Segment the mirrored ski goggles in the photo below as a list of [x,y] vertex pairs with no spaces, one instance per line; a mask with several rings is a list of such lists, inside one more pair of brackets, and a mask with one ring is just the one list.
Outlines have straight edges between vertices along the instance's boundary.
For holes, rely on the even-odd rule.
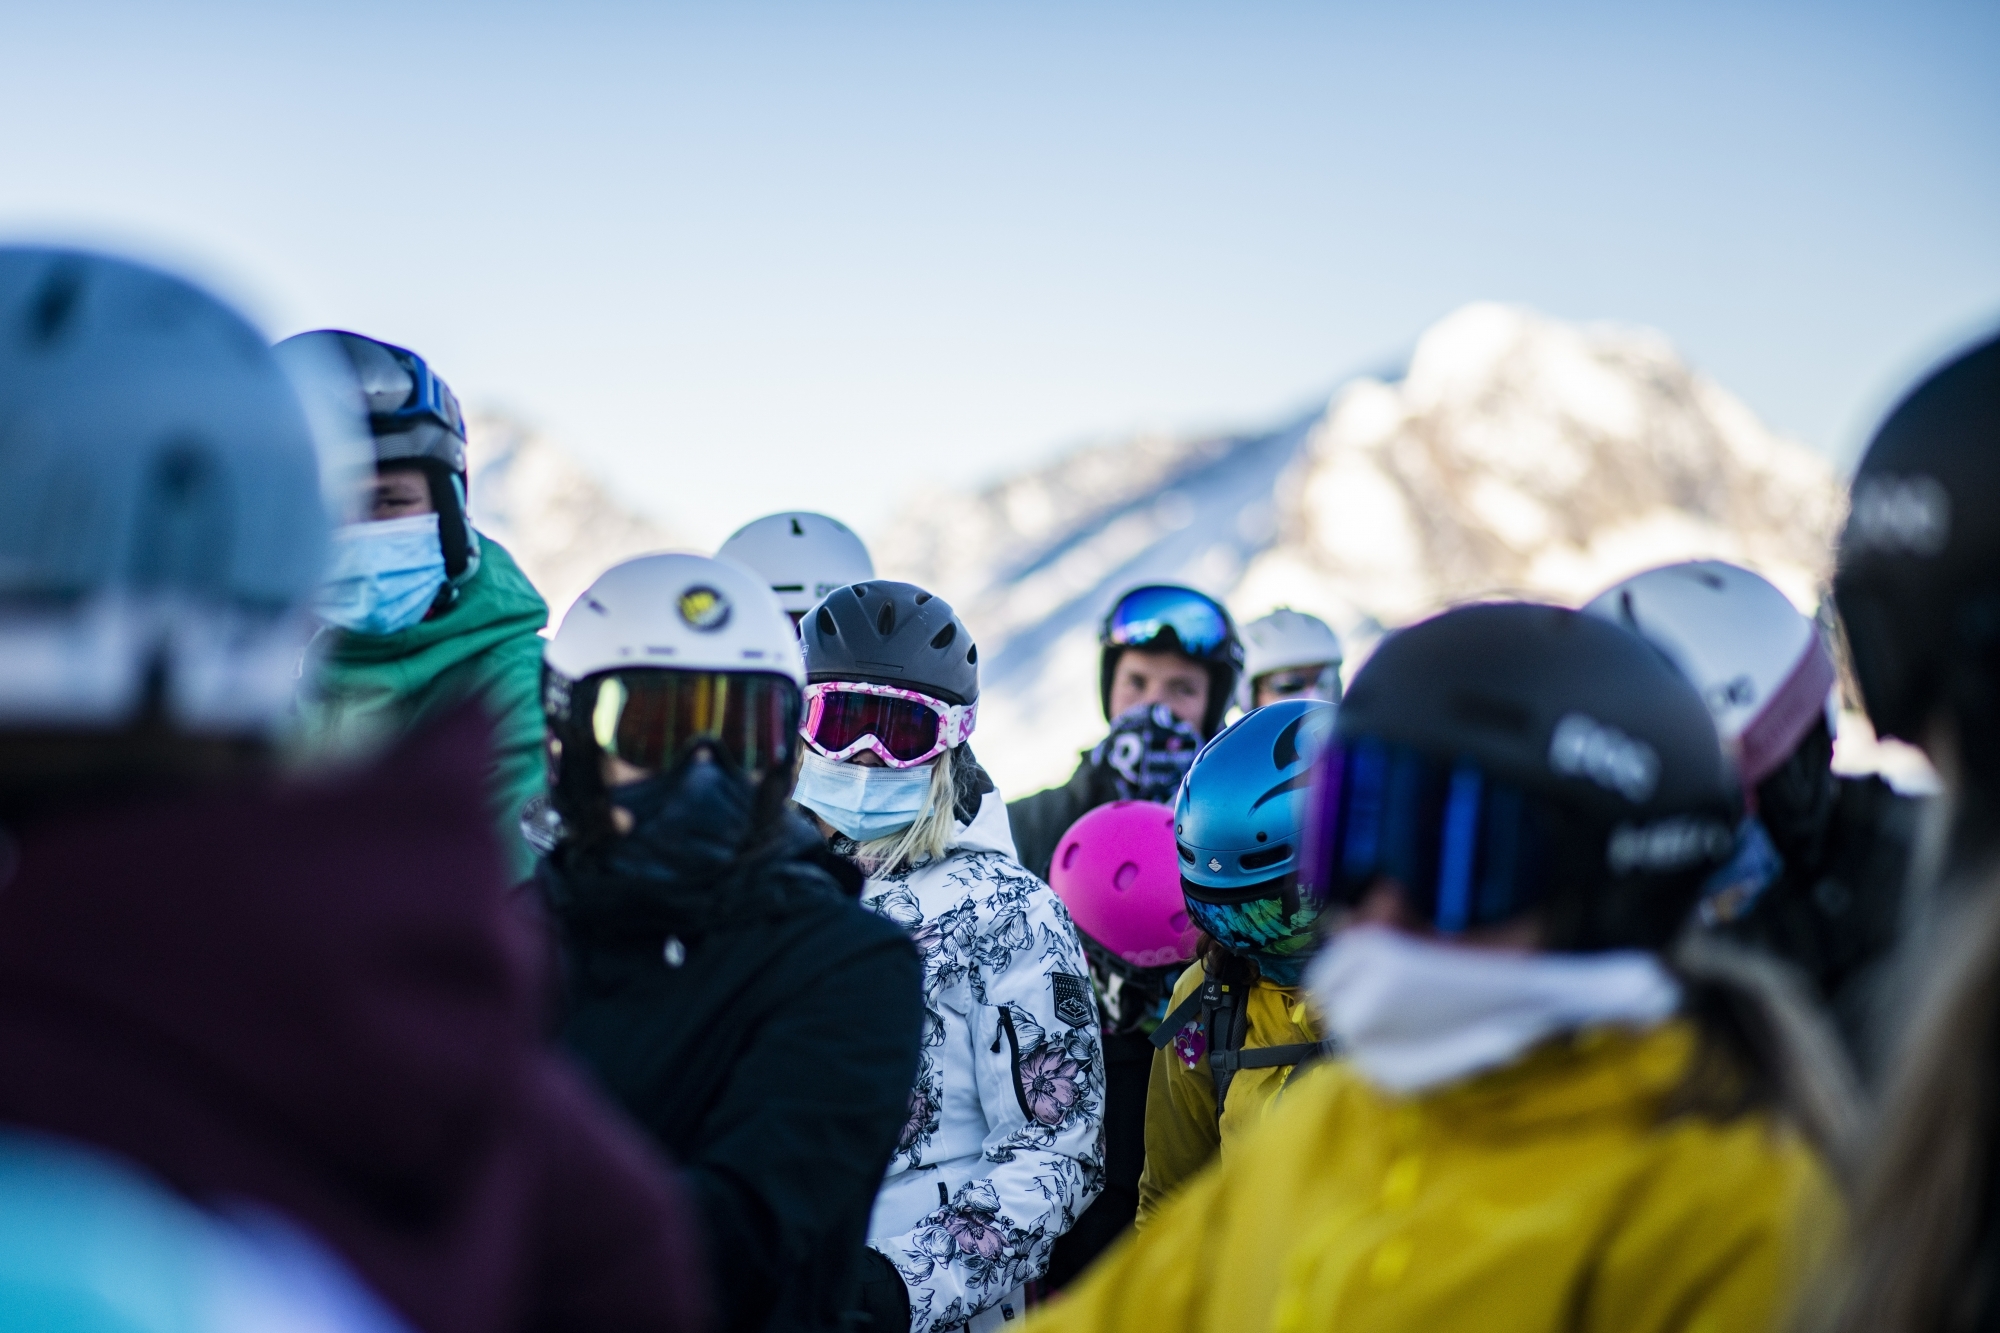
[[1146,648],[1153,645],[1167,630],[1172,630],[1183,653],[1196,658],[1212,655],[1232,638],[1233,630],[1225,610],[1212,599],[1187,587],[1155,585],[1136,588],[1122,596],[1105,620],[1102,637],[1107,646]]
[[369,415],[371,428],[378,435],[404,432],[427,422],[441,426],[462,440],[466,436],[460,407],[454,394],[421,357],[404,349],[389,347],[389,351],[414,384],[410,394],[400,406],[386,410],[372,408]]
[[799,690],[790,680],[770,674],[637,669],[599,677],[591,715],[591,731],[603,751],[644,770],[661,771],[678,763],[697,742],[709,742],[723,758],[749,772],[761,772],[792,761],[800,706]]
[[973,733],[978,705],[952,705],[911,690],[865,682],[831,681],[806,686],[803,734],[811,748],[830,759],[844,761],[864,749],[871,749],[888,767],[899,768],[915,767],[964,742]]
[[1493,780],[1471,760],[1441,761],[1408,748],[1363,738],[1328,747],[1317,761],[1305,828],[1301,877],[1312,882],[1302,893],[1344,906],[1355,906],[1381,877],[1398,882],[1412,911],[1445,935],[1505,921],[1537,906],[1546,894],[1552,867],[1549,852],[1554,831],[1548,813],[1517,786]]
[[1266,703],[1298,698],[1314,698],[1338,703],[1341,694],[1338,664],[1330,663],[1326,665],[1279,669],[1258,676],[1253,685],[1257,696],[1268,694],[1272,696]]

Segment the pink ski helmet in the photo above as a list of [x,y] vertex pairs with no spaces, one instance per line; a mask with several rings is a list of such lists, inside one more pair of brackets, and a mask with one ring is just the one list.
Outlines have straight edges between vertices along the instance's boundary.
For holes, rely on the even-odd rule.
[[1091,810],[1071,826],[1059,843],[1052,860],[1050,882],[1088,942],[1130,969],[1153,969],[1176,965],[1192,958],[1198,933],[1189,920],[1180,880],[1172,810],[1163,803],[1120,800]]

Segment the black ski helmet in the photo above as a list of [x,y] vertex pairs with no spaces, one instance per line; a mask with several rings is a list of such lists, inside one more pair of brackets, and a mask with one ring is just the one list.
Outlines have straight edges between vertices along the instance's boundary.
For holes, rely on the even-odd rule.
[[376,466],[410,465],[425,476],[432,504],[439,517],[439,533],[448,579],[457,587],[478,570],[479,552],[467,512],[468,480],[466,433],[459,402],[447,384],[413,351],[345,330],[326,329],[299,334],[279,346],[311,341],[331,347],[352,369],[373,441]]
[[1892,412],[1872,440],[1854,478],[1849,516],[1839,547],[1834,592],[1863,699],[1877,733],[1921,744],[1926,721],[1941,704],[1950,706],[1969,741],[1963,756],[1970,770],[2000,769],[1993,747],[2000,739],[2000,336],[1972,348],[1926,378]]
[[978,650],[970,634],[948,603],[916,585],[876,580],[837,588],[806,615],[801,628],[808,683],[841,680],[896,686],[922,693],[948,704],[970,705],[978,698]]
[[1336,716],[1336,743],[1323,753],[1316,774],[1304,875],[1323,877],[1328,900],[1354,904],[1381,875],[1400,882],[1414,910],[1446,934],[1540,910],[1554,949],[1662,948],[1682,925],[1705,877],[1731,853],[1741,789],[1702,698],[1656,649],[1620,627],[1570,610],[1525,602],[1463,606],[1388,636],[1354,680]]
[[1244,665],[1244,648],[1234,622],[1220,602],[1192,588],[1176,584],[1148,584],[1126,590],[1109,609],[1100,625],[1100,703],[1107,721],[1112,721],[1111,694],[1118,664],[1126,650],[1176,652],[1206,667],[1210,691],[1200,729],[1204,738],[1214,738],[1231,703]]

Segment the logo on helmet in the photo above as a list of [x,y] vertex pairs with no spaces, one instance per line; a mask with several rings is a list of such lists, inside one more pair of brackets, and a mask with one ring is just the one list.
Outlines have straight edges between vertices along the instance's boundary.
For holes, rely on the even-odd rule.
[[1559,719],[1552,733],[1548,755],[1549,766],[1560,775],[1584,778],[1637,804],[1648,799],[1655,789],[1661,763],[1652,746],[1581,713],[1570,713]]
[[710,632],[719,630],[727,623],[731,613],[731,605],[721,592],[711,587],[696,585],[685,590],[678,599],[678,613],[686,624],[699,631]]
[[1950,532],[1950,496],[1941,483],[1927,475],[1903,477],[1873,477],[1860,482],[1854,489],[1846,539],[1849,550],[1934,556],[1944,551]]
[[1734,832],[1720,820],[1691,817],[1677,817],[1645,825],[1619,824],[1613,831],[1607,847],[1607,860],[1612,873],[1620,875],[1636,872],[1662,873],[1684,869],[1703,862],[1719,861],[1730,852],[1736,841]]

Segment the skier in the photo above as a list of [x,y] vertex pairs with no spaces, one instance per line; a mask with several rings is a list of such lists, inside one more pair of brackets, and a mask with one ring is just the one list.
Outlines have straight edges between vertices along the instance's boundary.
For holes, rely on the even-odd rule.
[[2000,1250],[2000,1175],[1995,1169],[2000,1111],[1992,1055],[2000,1035],[2000,858],[2000,528],[1992,520],[2000,504],[2000,337],[1966,350],[1915,387],[1880,427],[1857,469],[1833,589],[1865,707],[1877,733],[1923,747],[1944,782],[1944,794],[1928,808],[1922,844],[1936,854],[1910,880],[1914,908],[1897,969],[1910,986],[1898,1067],[1863,1177],[1847,1271],[1849,1298],[1839,1328],[1853,1331],[1993,1327],[2000,1314],[1993,1259]]
[[1171,808],[1154,802],[1119,801],[1090,811],[1065,834],[1054,856],[1049,883],[1072,916],[1087,957],[1098,1004],[1105,1059],[1105,1169],[1102,1193],[1056,1245],[1044,1285],[1051,1291],[1062,1289],[1133,1222],[1144,1161],[1148,1082],[1154,1051],[1148,1038],[1162,1020],[1173,982],[1191,957],[1200,932],[1191,924],[1181,888]]
[[1244,712],[1286,699],[1316,699],[1337,704],[1340,698],[1344,650],[1338,635],[1320,618],[1284,607],[1243,626],[1245,662],[1236,702]]
[[1708,874],[1729,854],[1741,796],[1702,701],[1662,658],[1634,636],[1570,610],[1511,602],[1463,607],[1389,636],[1354,680],[1315,771],[1299,894],[1340,910],[1342,922],[1309,970],[1308,985],[1344,1053],[1301,1074],[1264,1118],[1056,1305],[1038,1329],[1268,1329],[1653,1331],[1774,1328],[1840,1218],[1825,1160],[1852,1130],[1835,1039],[1748,954],[1713,943],[1681,973],[1662,959]]
[[1739,829],[1737,852],[1705,889],[1697,911],[1702,924],[1773,953],[1802,969],[1828,1004],[1852,1055],[1862,1057],[1877,969],[1895,941],[1900,916],[1902,880],[1916,823],[1917,802],[1898,795],[1879,778],[1839,779],[1832,771],[1833,730],[1828,711],[1836,670],[1815,626],[1773,585],[1747,569],[1720,561],[1694,561],[1651,570],[1618,583],[1584,606],[1585,612],[1635,630],[1664,652],[1701,693],[1742,776],[1747,812]]
[[1188,587],[1150,584],[1127,591],[1110,609],[1100,627],[1100,704],[1111,729],[1105,739],[1086,753],[1067,783],[1018,799],[1007,806],[1011,830],[1024,866],[1046,879],[1053,854],[1062,835],[1088,811],[1116,799],[1170,802],[1200,745],[1219,731],[1243,666],[1243,649],[1227,611],[1213,599]]
[[922,1019],[920,961],[904,933],[855,904],[862,880],[787,803],[799,741],[802,673],[797,636],[771,593],[750,572],[723,560],[672,554],[640,557],[607,570],[573,606],[547,650],[546,700],[564,839],[543,863],[538,885],[559,935],[567,984],[561,1036],[626,1108],[686,1169],[704,1218],[722,1328],[841,1330],[859,1317],[869,1210],[906,1117]]
[[1203,951],[1175,984],[1166,1018],[1151,1035],[1153,1054],[1146,1111],[1145,1170],[1140,1183],[1139,1225],[1150,1223],[1164,1202],[1249,1127],[1259,1122],[1297,1067],[1323,1054],[1322,1033],[1301,992],[1301,972],[1313,943],[1321,903],[1301,887],[1298,873],[1311,765],[1333,724],[1334,708],[1318,701],[1293,700],[1254,710],[1205,747],[1184,782],[1174,813],[1186,910],[1202,934]]
[[969,748],[978,699],[978,647],[946,602],[913,585],[876,580],[835,590],[805,619],[803,641],[808,679],[804,758],[794,799],[818,819],[834,848],[868,871],[862,904],[908,932],[924,956],[925,1044],[899,1141],[870,1223],[882,1301],[871,1306],[877,1329],[997,1329],[1025,1314],[1025,1285],[1043,1275],[1052,1247],[1096,1196],[1101,1186],[1103,1066],[1098,1026],[1081,945],[1060,900],[1016,861],[1001,799]]
[[248,321],[181,280],[107,256],[53,249],[0,248],[0,783],[0,1244],[0,1306],[10,1327],[210,1333],[219,1328],[477,1331],[701,1327],[699,1246],[679,1183],[537,1036],[533,941],[508,905],[482,791],[487,725],[459,710],[406,737],[375,765],[297,774],[277,757],[328,535],[313,438],[284,371]]
[[356,334],[322,329],[284,340],[279,355],[346,365],[373,447],[373,463],[355,481],[361,500],[334,535],[329,571],[315,608],[326,626],[313,671],[301,678],[299,708],[308,746],[331,751],[382,743],[477,697],[497,728],[489,794],[512,879],[526,877],[534,859],[518,825],[524,806],[546,786],[538,680],[547,605],[502,546],[473,529],[467,510],[466,433],[457,400],[443,380],[414,352]]
[[825,515],[803,511],[786,511],[758,518],[738,529],[716,552],[717,558],[732,560],[756,573],[769,585],[795,626],[819,601],[836,588],[874,579],[873,561],[864,543],[845,525]]

